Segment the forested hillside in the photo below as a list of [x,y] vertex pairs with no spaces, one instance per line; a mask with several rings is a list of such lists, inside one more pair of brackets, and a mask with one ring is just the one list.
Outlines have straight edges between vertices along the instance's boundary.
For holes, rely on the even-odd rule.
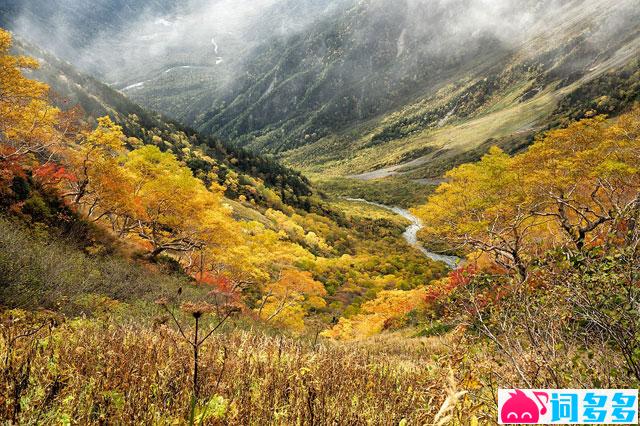
[[[42,136],[31,136],[28,116],[21,119],[21,128],[12,122],[13,131],[36,139],[13,146],[14,153],[7,157],[13,171],[5,176],[6,194],[3,205],[10,210],[16,209],[34,220],[59,228],[59,214],[71,215],[66,222],[72,223],[79,219],[109,228],[114,237],[134,245],[153,260],[166,253],[196,280],[230,280],[255,297],[281,279],[305,282],[310,270],[323,280],[331,294],[322,289],[321,294],[334,303],[324,315],[337,315],[356,300],[354,307],[375,295],[379,287],[390,286],[400,288],[416,285],[423,273],[444,270],[423,260],[418,253],[405,253],[399,238],[403,223],[391,215],[379,215],[380,219],[349,215],[316,195],[304,176],[268,159],[229,146],[218,140],[202,137],[148,113],[107,87],[48,56],[44,66],[37,70],[35,61],[24,59],[28,73],[55,82],[59,93],[51,92],[54,100],[62,109],[49,104],[47,86],[12,73],[19,86],[30,84],[47,117],[36,120],[36,125],[51,142],[42,142]],[[399,268],[372,264],[367,260],[372,254],[381,259],[386,255],[378,255],[368,236],[376,233],[397,248],[387,251],[389,258],[420,263],[416,270],[409,272]],[[350,282],[334,272],[322,273],[325,268],[339,268],[343,263],[367,273]],[[23,59],[6,55],[9,64],[21,67]],[[33,156],[40,165],[22,162],[22,156]],[[94,114],[109,114],[96,119],[84,113],[84,105]],[[288,268],[302,272],[300,276],[286,275]]]
[[[312,190],[308,181],[299,173],[284,167],[269,158],[251,153],[214,137],[204,137],[192,130],[157,114],[148,112],[113,89],[89,76],[78,72],[70,65],[25,42],[16,44],[14,51],[39,58],[40,65],[37,70],[30,71],[30,75],[49,84],[54,94],[53,102],[62,109],[79,108],[93,123],[99,117],[108,115],[121,126],[126,136],[139,139],[143,144],[157,144],[162,151],[170,151],[184,161],[196,174],[201,173],[207,174],[216,166],[217,181],[223,185],[227,180],[241,180],[244,184],[227,185],[227,195],[233,198],[243,195],[250,200],[267,205],[266,195],[250,184],[252,179],[257,178],[263,182],[266,187],[274,192],[287,203],[310,210],[316,201],[312,200]],[[197,155],[198,150],[206,156]]]

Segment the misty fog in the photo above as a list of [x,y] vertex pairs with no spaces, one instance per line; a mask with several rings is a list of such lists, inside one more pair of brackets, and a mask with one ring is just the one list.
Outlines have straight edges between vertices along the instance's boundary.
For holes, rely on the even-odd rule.
[[[468,79],[491,77],[510,63],[536,64],[560,78],[594,68],[596,62],[616,54],[628,31],[635,31],[640,11],[640,0],[192,0],[177,2],[170,0],[34,0],[30,1],[0,0],[2,19],[14,32],[99,78],[137,102],[205,132],[232,139],[255,132],[258,136],[272,131],[274,125],[298,143],[310,127],[313,134],[324,135],[350,123],[374,117],[419,97],[430,96],[443,86]],[[275,133],[265,144],[283,140],[282,133]]]
[[[367,7],[372,23],[388,17],[404,20],[405,30],[397,40],[399,54],[405,53],[412,41],[420,43],[420,49],[446,51],[450,44],[463,45],[467,40],[489,33],[506,44],[521,43],[534,31],[544,31],[560,7],[577,1],[561,0],[528,1],[508,0],[217,0],[191,0],[178,3],[164,0],[147,0],[135,2],[100,0],[36,0],[17,3],[18,16],[10,18],[12,30],[80,67],[120,87],[135,83],[172,67],[207,66],[214,73],[225,67],[233,73],[242,56],[261,43],[273,37],[281,37],[306,31],[308,27],[324,19],[338,20],[338,12],[345,13],[349,9]],[[98,30],[88,29],[86,24],[105,24]],[[358,36],[372,37],[367,33]]]

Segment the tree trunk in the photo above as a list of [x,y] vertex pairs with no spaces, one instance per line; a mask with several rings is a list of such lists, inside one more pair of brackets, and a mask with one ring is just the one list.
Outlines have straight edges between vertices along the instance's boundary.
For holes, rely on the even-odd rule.
[[157,247],[159,248],[155,248],[152,252],[150,252],[148,256],[149,260],[154,261],[156,261],[158,256],[163,252],[165,251],[165,249],[161,247]]
[[194,362],[193,385],[193,392],[194,398],[197,402],[198,396],[198,353],[199,347],[198,342],[199,320],[198,316],[195,319],[195,327],[193,349],[194,347]]

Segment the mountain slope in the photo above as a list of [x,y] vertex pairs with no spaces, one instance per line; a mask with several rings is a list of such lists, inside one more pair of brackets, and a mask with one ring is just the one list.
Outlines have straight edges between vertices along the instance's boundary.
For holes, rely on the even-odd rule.
[[[447,2],[374,0],[264,0],[256,2],[190,1],[177,6],[148,0],[129,13],[130,31],[122,31],[124,11],[115,7],[106,14],[109,36],[93,33],[77,20],[84,15],[90,23],[93,15],[84,6],[76,8],[69,18],[71,45],[83,45],[66,52],[58,42],[41,41],[105,80],[134,100],[205,133],[215,135],[255,151],[273,153],[305,172],[368,178],[412,171],[409,178],[435,177],[454,164],[477,157],[493,143],[512,151],[528,144],[537,132],[583,115],[590,109],[615,115],[635,101],[640,37],[638,0],[608,1],[583,0],[507,1],[456,0]],[[47,17],[35,4],[4,18],[19,32],[25,32],[24,23],[34,21],[56,34],[55,19]],[[54,16],[67,17],[62,6]]]
[[[322,209],[319,202],[313,195],[313,191],[307,179],[299,173],[283,166],[274,160],[251,153],[241,148],[237,148],[217,138],[204,137],[195,132],[157,114],[150,113],[115,90],[91,77],[79,72],[71,65],[58,59],[33,45],[23,41],[16,42],[15,49],[18,53],[36,57],[40,63],[40,69],[30,72],[34,78],[47,82],[51,87],[57,103],[64,108],[80,106],[86,114],[94,120],[101,116],[108,115],[122,126],[127,136],[138,138],[144,143],[157,145],[163,150],[169,150],[185,161],[195,173],[208,173],[215,168],[220,183],[224,184],[226,179],[233,177],[245,183],[228,187],[227,196],[234,199],[242,195],[249,201],[254,200],[257,204],[269,207],[282,207],[273,205],[273,200],[268,201],[256,187],[260,187],[260,182],[264,182],[267,188],[276,192],[283,202],[297,208],[312,209]],[[199,155],[198,151],[203,152],[206,156]]]
[[[207,70],[191,70],[192,74],[170,84],[163,78],[145,83],[144,87],[126,92],[133,98],[194,125],[203,132],[220,135],[259,151],[276,152],[294,165],[308,170],[343,175],[402,163],[419,158],[419,164],[431,163],[436,152],[452,160],[494,139],[506,146],[523,146],[537,130],[556,125],[563,112],[555,110],[564,97],[613,72],[617,80],[625,80],[621,75],[636,73],[639,42],[637,1],[607,2],[581,1],[510,3],[485,12],[497,15],[495,23],[478,23],[479,4],[475,2],[460,1],[437,5],[418,1],[366,1],[326,18],[320,17],[303,32],[273,36],[244,56],[237,77],[224,83],[206,81]],[[189,103],[183,103],[175,92],[180,85],[189,87]],[[612,91],[584,89],[594,99]],[[633,101],[632,96],[613,110],[614,114]],[[619,81],[617,89],[628,89],[633,82]],[[417,176],[433,174],[422,169]]]
[[[420,164],[431,163],[435,156],[463,154],[492,139],[520,147],[537,131],[553,124],[552,114],[564,97],[609,72],[635,75],[639,50],[637,21],[620,17],[633,3],[568,2],[551,19],[552,32],[547,32],[547,25],[532,31],[533,37],[514,45],[489,35],[473,39],[474,43],[450,47],[440,57],[432,52],[422,58],[420,50],[408,58],[406,43],[389,43],[407,38],[397,16],[375,22],[372,27],[389,36],[361,45],[340,44],[337,50],[319,54],[310,49],[315,42],[330,33],[319,30],[299,41],[289,40],[283,57],[270,52],[278,61],[249,74],[264,78],[243,85],[228,98],[212,106],[208,114],[185,118],[206,132],[225,135],[255,149],[279,152],[293,164],[308,170],[343,175],[401,163],[422,157]],[[611,92],[608,87],[592,94],[594,99]],[[613,21],[617,31],[602,33]],[[357,55],[372,51],[371,56],[359,61]],[[629,89],[627,82],[621,81],[618,89]],[[367,21],[346,17],[349,23]],[[258,56],[255,63],[262,64],[265,56]],[[338,64],[329,60],[335,52]],[[416,46],[424,46],[423,40],[416,40]],[[196,110],[208,110],[203,103]],[[301,51],[308,55],[298,60]],[[419,178],[430,174],[422,171]]]

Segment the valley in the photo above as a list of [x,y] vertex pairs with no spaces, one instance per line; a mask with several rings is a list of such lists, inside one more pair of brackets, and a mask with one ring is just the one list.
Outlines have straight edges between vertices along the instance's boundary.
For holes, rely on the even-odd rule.
[[[392,7],[383,1],[355,5],[346,0],[327,0],[318,3],[303,1],[267,5],[249,8],[245,16],[229,15],[226,23],[203,24],[190,35],[186,27],[199,21],[189,8],[176,13],[162,4],[152,6],[152,17],[132,40],[118,38],[110,49],[130,50],[130,43],[157,39],[162,34],[171,38],[162,54],[140,52],[150,65],[144,72],[127,55],[122,70],[132,63],[128,77],[105,77],[135,101],[206,134],[214,135],[255,151],[270,154],[307,174],[344,177],[382,170],[369,178],[401,174],[417,179],[436,178],[455,165],[480,157],[493,143],[516,153],[542,132],[557,125],[561,100],[584,87],[594,86],[611,75],[636,70],[640,39],[634,19],[638,15],[633,0],[602,2],[586,0],[547,1],[531,6],[530,15],[507,4],[496,4],[493,11],[506,21],[500,30],[494,26],[503,22],[485,23],[472,34],[462,18],[446,14],[446,9],[428,12],[420,2],[394,2]],[[602,91],[590,94],[588,109],[607,114],[611,106],[597,103]],[[428,23],[431,15],[447,17],[431,27],[417,23],[420,17]],[[524,33],[512,28],[507,22],[522,22]],[[447,33],[458,27],[458,37],[452,42]],[[298,19],[302,28],[284,29]],[[82,49],[71,49],[65,55],[81,54]],[[461,0],[448,7],[464,8]],[[614,108],[628,107],[631,98]],[[120,19],[118,14],[112,16],[116,27]],[[267,18],[280,24],[265,25]],[[438,50],[438,42],[450,49]],[[479,16],[486,11],[470,9]],[[98,74],[112,72],[103,67]],[[38,11],[29,9],[29,14],[37,16]],[[188,38],[189,46],[179,45]],[[247,35],[248,26],[256,30]],[[311,21],[301,16],[315,16]]]
[[365,200],[366,199],[350,198],[346,198],[347,201],[356,202],[360,202],[391,211],[396,214],[409,221],[410,225],[406,229],[402,235],[406,242],[411,246],[415,247],[427,257],[431,260],[444,263],[451,269],[455,269],[461,259],[454,256],[447,256],[429,251],[422,246],[419,242],[417,236],[418,233],[423,227],[422,221],[407,210],[397,207],[391,207]]
[[[516,414],[498,396],[498,390],[613,389],[629,393],[640,387],[640,63],[640,5],[638,0],[187,0],[183,2],[164,0],[0,0],[0,424],[306,425],[465,426],[506,423]],[[542,423],[562,423],[568,412],[537,396],[528,411]],[[637,424],[633,403],[609,417]]]

